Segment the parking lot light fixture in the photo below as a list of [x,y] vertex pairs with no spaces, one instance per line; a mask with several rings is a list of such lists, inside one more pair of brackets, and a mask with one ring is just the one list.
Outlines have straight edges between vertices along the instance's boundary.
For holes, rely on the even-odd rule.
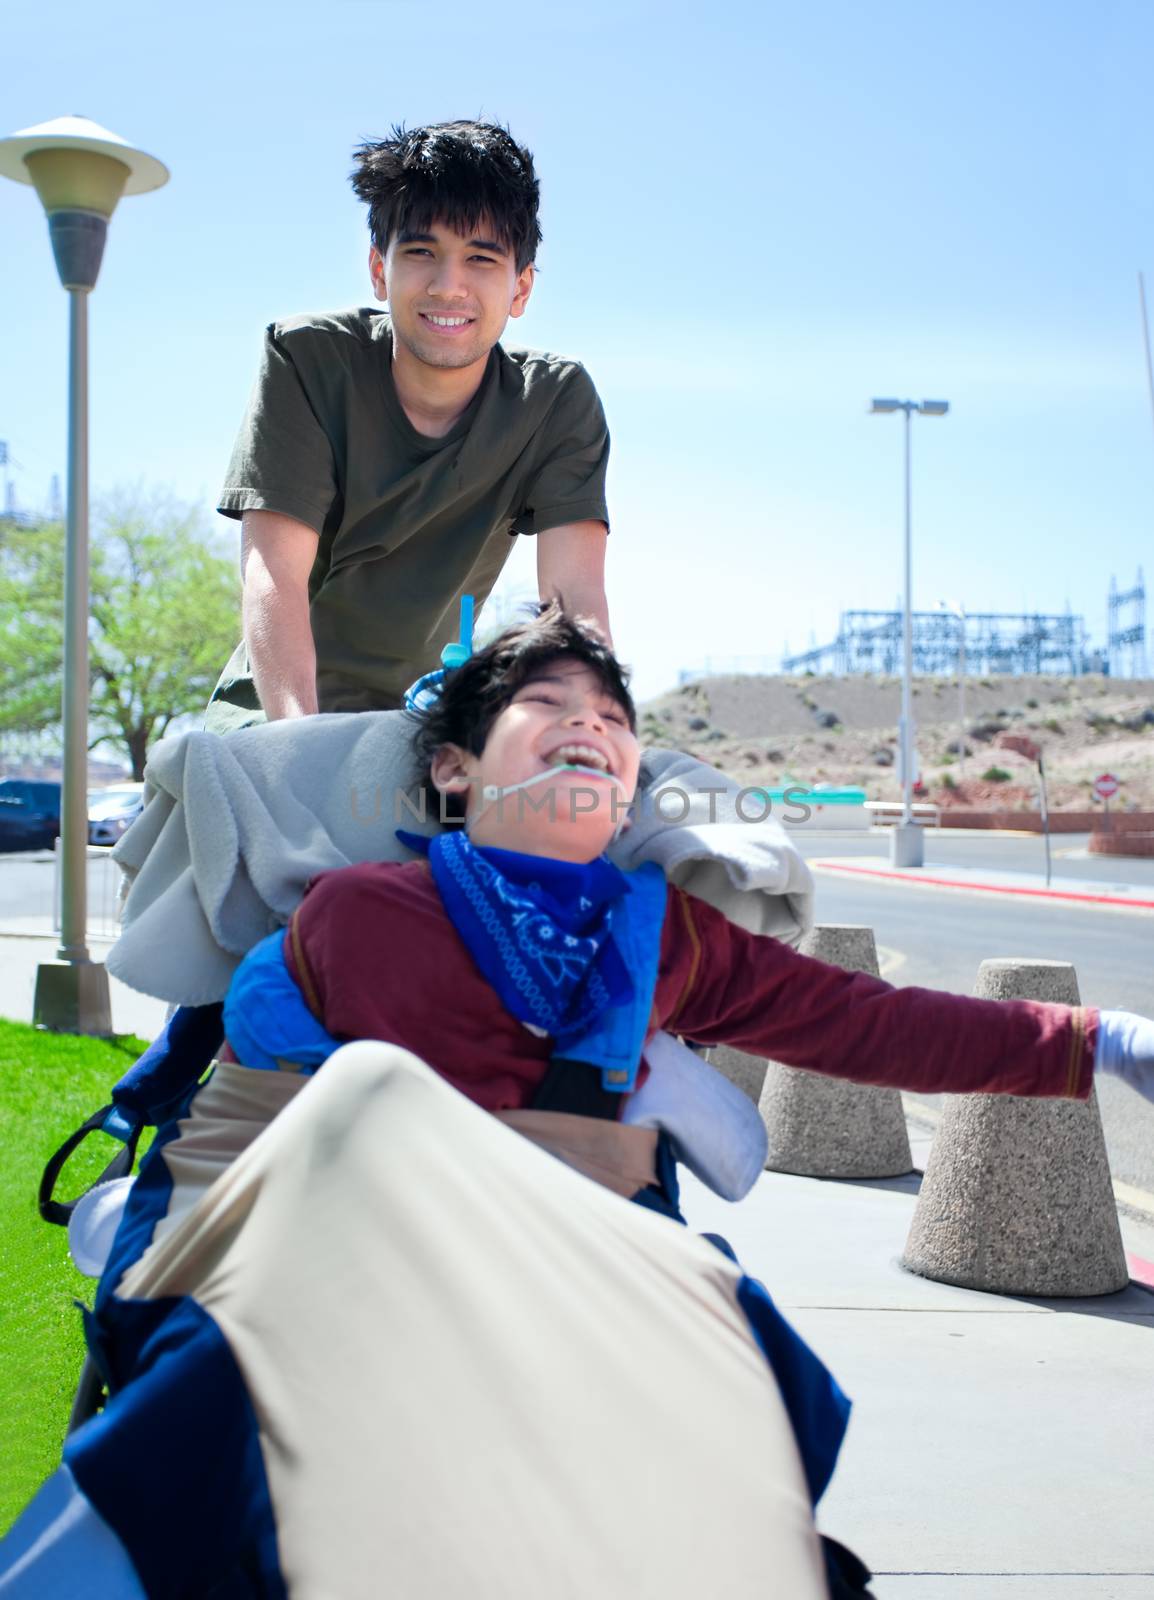
[[87,118],[70,116],[25,129],[0,142],[0,175],[35,187],[48,218],[49,232],[58,275],[70,301],[68,480],[64,600],[63,751],[61,827],[61,938],[57,962],[40,964],[33,1019],[42,1026],[78,1033],[105,1034],[112,1032],[107,977],[102,965],[91,961],[87,945],[87,880],[88,622],[89,618],[87,300],[100,272],[109,221],[121,197],[159,188],[170,176],[163,164]]
[[929,416],[942,416],[948,413],[949,402],[941,400],[924,400],[920,401],[874,398],[870,407],[870,414],[889,414],[901,411],[904,415],[904,568],[902,708],[900,736],[903,802],[901,819],[891,830],[891,860],[893,865],[903,867],[919,867],[924,864],[924,838],[920,825],[913,821],[913,762],[914,758],[912,698],[912,602],[910,417],[915,412]]

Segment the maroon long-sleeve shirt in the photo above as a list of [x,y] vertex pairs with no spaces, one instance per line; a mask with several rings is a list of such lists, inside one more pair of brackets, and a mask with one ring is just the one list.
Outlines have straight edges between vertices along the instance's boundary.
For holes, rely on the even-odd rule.
[[[1052,1003],[983,1001],[920,988],[895,988],[879,978],[816,961],[771,938],[752,935],[700,900],[671,887],[650,1025],[702,1043],[727,1043],[750,1053],[862,1083],[948,1093],[992,1092],[1086,1098],[1092,1082],[1097,1012]],[[290,924],[285,947],[289,968],[317,1019],[339,1040],[377,1039],[400,1044],[425,1060],[472,1100],[491,1111],[527,1107],[549,1064],[551,1044],[530,1032],[506,1010],[475,964],[444,910],[427,862],[360,864],[315,878]]]

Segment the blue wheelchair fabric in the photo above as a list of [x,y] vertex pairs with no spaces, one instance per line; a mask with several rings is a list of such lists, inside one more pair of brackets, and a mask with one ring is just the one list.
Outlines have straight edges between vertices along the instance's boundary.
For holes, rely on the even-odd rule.
[[177,1008],[154,1041],[112,1089],[111,1097],[115,1107],[134,1123],[158,1126],[169,1118],[176,1105],[197,1082],[220,1049],[224,1036],[221,1004]]
[[149,1600],[182,1600],[190,1595],[261,1596],[271,1600],[288,1600],[279,1562],[275,1522],[255,1414],[242,1373],[220,1328],[195,1300],[184,1296],[153,1301],[105,1301],[93,1333],[114,1390],[107,1406],[67,1440],[63,1457],[83,1494],[129,1552]]
[[84,1595],[99,1596],[99,1600],[147,1600],[146,1592],[123,1545],[90,1504],[67,1466],[62,1466],[49,1478],[0,1544],[0,1600],[75,1600]]

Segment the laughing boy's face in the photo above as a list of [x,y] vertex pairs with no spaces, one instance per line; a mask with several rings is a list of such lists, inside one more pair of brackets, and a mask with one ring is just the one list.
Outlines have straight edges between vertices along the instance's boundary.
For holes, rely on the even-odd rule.
[[636,789],[641,750],[626,712],[589,667],[577,659],[561,657],[543,664],[518,690],[493,723],[479,757],[452,745],[441,748],[432,765],[432,779],[439,791],[468,792],[466,826],[473,843],[575,861],[591,861],[601,854],[617,832]]

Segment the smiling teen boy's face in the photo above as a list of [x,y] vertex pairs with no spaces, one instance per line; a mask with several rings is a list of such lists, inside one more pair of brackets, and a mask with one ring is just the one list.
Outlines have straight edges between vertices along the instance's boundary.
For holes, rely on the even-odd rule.
[[466,368],[483,361],[500,338],[510,317],[521,317],[532,289],[535,271],[531,265],[518,272],[514,254],[496,238],[493,230],[483,224],[467,237],[437,222],[425,234],[402,231],[391,238],[383,255],[374,247],[370,253],[370,271],[377,299],[388,303],[395,339],[404,350],[425,365],[445,369]]
[[[479,757],[454,745],[443,746],[432,763],[432,781],[441,792],[468,792],[466,823],[472,843],[575,861],[591,861],[603,852],[616,832],[636,789],[641,750],[625,711],[583,661],[561,657],[543,664],[521,685],[493,723]],[[491,785],[501,791],[556,768],[555,775],[497,800],[485,801],[482,789]],[[562,770],[567,761],[594,770],[579,772]]]

